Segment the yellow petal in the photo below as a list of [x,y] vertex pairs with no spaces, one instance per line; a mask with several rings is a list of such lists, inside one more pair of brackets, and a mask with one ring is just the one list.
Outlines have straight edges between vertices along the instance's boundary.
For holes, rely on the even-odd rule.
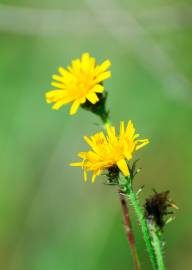
[[134,140],[139,137],[140,137],[140,134],[136,134],[133,136],[133,140]]
[[79,100],[81,104],[82,104],[86,102],[86,98],[84,97]]
[[86,159],[87,155],[87,152],[81,152],[77,155],[81,158],[84,159]]
[[[100,141],[96,141],[98,138],[99,137],[95,138],[95,136],[92,136],[91,139],[86,136],[84,136],[84,139],[89,146],[93,149],[94,152],[98,154],[99,152],[99,148],[100,150],[99,144],[104,143],[105,139],[104,134],[103,135],[104,138],[101,139],[101,134],[100,137]],[[88,153],[87,151],[86,153]]]
[[94,81],[94,83],[98,83],[102,81],[107,79],[107,78],[111,77],[111,72],[109,71],[108,71],[101,73],[99,76],[98,75]]
[[84,168],[84,180],[86,183],[87,179],[87,172]]
[[79,100],[75,100],[72,105],[70,111],[70,115],[74,115],[77,111],[80,105],[80,104]]
[[81,64],[80,59],[77,59],[72,61],[72,66],[74,70],[74,71],[79,72],[80,68],[81,68]]
[[108,126],[107,129],[108,137],[111,143],[116,143],[117,141],[116,132],[115,131],[115,127],[111,126]]
[[55,96],[49,97],[46,99],[47,103],[52,103],[60,101],[64,99],[63,95],[53,95]]
[[90,63],[89,68],[90,72],[94,72],[96,62],[95,58],[91,57],[90,59]]
[[83,167],[83,162],[78,162],[74,163],[70,163],[69,166],[76,167]]
[[57,110],[62,106],[66,104],[71,102],[72,100],[72,98],[70,97],[65,97],[67,98],[58,99],[58,100],[52,107],[53,110]]
[[92,141],[89,137],[85,136],[83,137],[85,141],[86,141],[88,145],[92,147],[94,143]]
[[106,139],[104,133],[103,132],[99,132],[97,133],[92,136],[91,137],[91,138],[95,145],[98,145],[106,143]]
[[124,121],[121,121],[120,124],[120,135],[119,133],[120,140],[122,140],[125,133],[125,130]]
[[99,101],[99,99],[95,93],[90,93],[86,95],[86,98],[93,104],[94,104]]
[[82,57],[81,58],[81,64],[83,69],[86,70],[89,68],[90,64],[90,57],[89,53],[83,53]]
[[92,151],[88,151],[87,154],[87,159],[93,163],[99,162],[100,160],[98,155]]
[[104,86],[103,86],[99,84],[95,85],[91,90],[91,92],[102,93],[104,90]]
[[51,91],[50,91],[46,93],[45,92],[45,96],[47,103],[55,102],[56,101],[66,97],[67,94],[65,90],[53,90]]
[[101,172],[102,171],[98,170],[94,172],[92,178],[92,183],[94,183],[96,178]]
[[135,129],[133,125],[132,121],[129,121],[127,125],[127,127],[125,133],[126,138],[127,138],[132,141],[135,133]]
[[59,66],[58,71],[62,76],[69,76],[70,74],[67,70],[62,67],[60,67]]
[[90,57],[89,53],[87,52],[86,52],[82,54],[81,59],[82,63],[83,61],[87,62],[87,61]]
[[59,101],[55,103],[52,107],[53,110],[57,110],[63,106],[63,101]]
[[139,145],[137,145],[135,149],[136,149],[136,151],[143,147],[150,142],[149,141],[148,139],[144,139],[142,140],[138,140],[137,139],[136,144],[139,143]]
[[102,64],[96,67],[95,72],[95,76],[96,76],[101,73],[105,71],[106,71],[106,70],[111,64],[112,63],[108,60],[105,60]]
[[118,161],[117,164],[117,165],[120,170],[124,175],[125,176],[129,176],[130,174],[126,161],[123,159],[122,159]]
[[132,152],[134,151],[127,151],[126,153],[126,150],[124,154],[127,160],[131,160],[133,156],[132,157]]
[[64,91],[62,90],[52,90],[50,91],[49,91],[45,94],[46,98],[53,97],[53,96],[62,94]]
[[66,82],[65,81],[65,78],[61,76],[54,74],[53,76],[52,74],[52,79],[56,81],[58,81],[62,83]]
[[109,68],[111,65],[110,59],[109,61],[108,59],[104,61],[100,66],[100,72],[102,72]]
[[55,82],[51,82],[51,85],[57,88],[64,89],[65,85],[62,83]]

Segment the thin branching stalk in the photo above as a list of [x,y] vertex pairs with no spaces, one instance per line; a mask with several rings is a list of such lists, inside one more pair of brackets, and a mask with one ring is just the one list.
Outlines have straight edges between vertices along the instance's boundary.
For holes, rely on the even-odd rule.
[[128,196],[131,203],[134,209],[143,234],[143,236],[146,246],[151,262],[152,266],[154,270],[159,270],[157,266],[156,256],[152,242],[152,240],[148,226],[144,215],[143,210],[138,200],[137,196],[134,192],[132,188],[131,179],[130,177],[125,177],[127,181],[126,181],[127,183],[125,192]]
[[119,191],[119,196],[122,209],[123,213],[123,217],[125,229],[130,246],[132,257],[133,257],[134,267],[135,270],[140,270],[140,265],[138,256],[135,244],[135,241],[132,229],[131,221],[129,216],[129,212],[127,204],[125,197],[122,193],[120,189]]

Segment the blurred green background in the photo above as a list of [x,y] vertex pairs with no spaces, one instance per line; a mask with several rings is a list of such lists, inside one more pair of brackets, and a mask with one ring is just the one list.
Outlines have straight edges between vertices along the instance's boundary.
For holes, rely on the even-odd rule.
[[[192,221],[191,204],[192,174],[191,169],[192,155],[192,94],[191,89],[192,7],[188,0],[146,0],[142,1],[124,0],[88,0],[80,1],[54,0],[0,0],[0,111],[1,115],[0,142],[1,155],[0,186],[0,269],[5,270],[80,270],[133,269],[131,257],[122,222],[122,217],[117,194],[115,188],[104,185],[104,178],[99,177],[93,186],[90,181],[84,185],[80,169],[68,167],[68,163],[77,160],[76,153],[86,148],[82,138],[84,134],[88,135],[98,130],[99,120],[96,116],[81,110],[73,117],[68,116],[68,107],[55,112],[45,103],[44,96],[45,91],[50,90],[51,75],[56,72],[58,66],[67,66],[72,59],[80,56],[82,52],[89,51],[100,63],[108,57],[112,62],[112,78],[106,81],[105,85],[109,92],[108,104],[114,124],[118,126],[120,120],[133,120],[140,134],[151,139],[151,144],[138,153],[142,170],[135,182],[135,188],[145,185],[141,200],[151,193],[153,187],[159,191],[170,190],[173,199],[180,208],[176,216],[176,220],[165,228],[165,259],[168,270],[192,270]],[[142,238],[138,230],[138,225],[134,219],[134,229],[142,263],[142,269],[151,269]]]

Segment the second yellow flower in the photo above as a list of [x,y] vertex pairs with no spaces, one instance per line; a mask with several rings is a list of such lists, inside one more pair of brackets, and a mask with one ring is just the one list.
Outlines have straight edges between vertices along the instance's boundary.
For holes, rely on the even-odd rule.
[[135,129],[131,120],[130,122],[129,120],[126,129],[123,120],[120,124],[120,131],[118,137],[116,134],[115,127],[111,126],[107,126],[107,136],[102,132],[97,133],[89,138],[87,136],[83,136],[85,140],[91,148],[91,150],[86,152],[80,152],[78,156],[83,159],[81,162],[69,164],[72,166],[81,166],[84,170],[84,180],[87,181],[87,171],[93,171],[92,182],[95,182],[95,178],[105,170],[114,167],[112,166],[117,166],[124,176],[129,176],[129,170],[127,162],[132,159],[134,152],[138,150],[150,142],[148,139],[138,139],[139,134],[135,134]]

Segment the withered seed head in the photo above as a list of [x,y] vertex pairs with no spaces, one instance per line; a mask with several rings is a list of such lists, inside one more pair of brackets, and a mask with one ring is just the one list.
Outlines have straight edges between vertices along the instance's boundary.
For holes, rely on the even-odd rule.
[[172,202],[169,198],[170,191],[167,191],[159,193],[154,190],[154,194],[148,198],[146,200],[144,205],[145,213],[145,217],[150,221],[154,221],[158,227],[162,230],[165,225],[165,216],[171,214],[173,214],[174,213],[167,208],[172,207],[173,207],[173,203]]

